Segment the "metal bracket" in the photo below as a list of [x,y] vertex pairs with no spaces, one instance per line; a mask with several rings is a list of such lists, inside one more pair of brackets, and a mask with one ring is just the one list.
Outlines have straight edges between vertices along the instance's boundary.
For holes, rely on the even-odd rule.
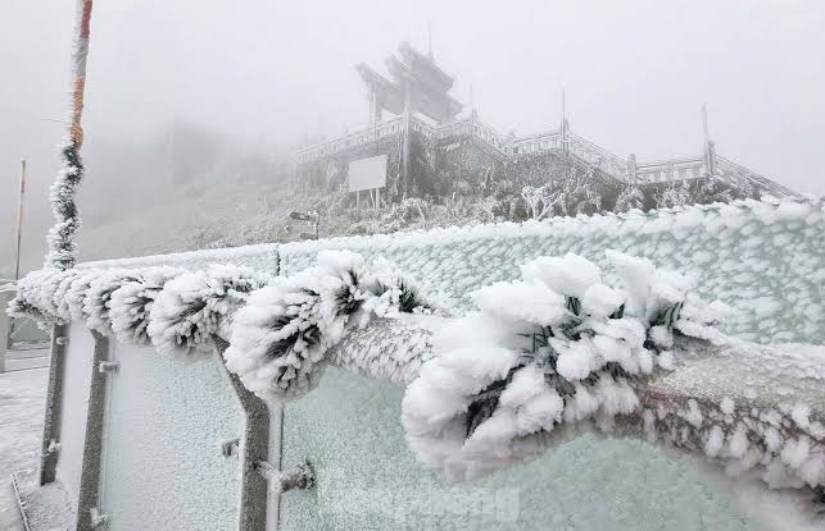
[[61,449],[61,443],[54,439],[51,439],[48,446],[47,451],[50,455],[51,454],[59,453]]
[[119,372],[120,362],[116,361],[101,361],[98,366],[98,370],[100,373]]
[[315,481],[315,474],[309,461],[306,460],[302,463],[297,465],[288,470],[280,471],[276,469],[269,463],[265,461],[258,462],[255,467],[256,471],[269,480],[274,488],[283,493],[293,489],[308,490],[314,487]]
[[240,438],[235,438],[221,443],[221,449],[223,457],[230,457],[235,454],[238,449],[240,445]]
[[93,529],[101,527],[109,522],[109,515],[100,511],[97,507],[93,507],[89,509],[90,515],[90,524]]

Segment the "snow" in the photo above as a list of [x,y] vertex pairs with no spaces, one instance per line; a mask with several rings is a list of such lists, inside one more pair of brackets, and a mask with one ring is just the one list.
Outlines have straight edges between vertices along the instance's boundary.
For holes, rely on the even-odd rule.
[[17,506],[10,480],[10,473],[26,470],[36,471],[38,466],[46,387],[48,369],[31,369],[0,373],[0,451],[0,529],[22,529]]
[[720,405],[721,410],[727,415],[733,415],[735,408],[735,402],[729,397],[724,397],[721,402]]
[[718,456],[723,447],[724,437],[724,433],[721,427],[715,424],[711,429],[708,439],[705,445],[705,453],[710,457],[714,457]]
[[[643,214],[639,212],[576,218],[553,218],[543,222],[507,223],[346,238],[284,244],[279,249],[282,271],[289,275],[310,266],[321,249],[350,249],[369,259],[382,255],[424,285],[449,296],[463,311],[476,308],[469,293],[481,287],[520,277],[519,267],[534,258],[576,253],[605,269],[610,262],[603,249],[652,260],[656,267],[679,271],[697,286],[695,293],[708,301],[723,300],[732,310],[724,325],[725,333],[765,343],[788,342],[825,343],[825,306],[820,285],[824,280],[821,264],[825,262],[825,223],[821,215],[822,203],[818,200],[807,202],[784,201],[772,203],[747,200],[724,205],[717,204]],[[771,298],[771,324],[755,312],[754,299]],[[771,234],[756,247],[747,246],[748,234]],[[804,224],[800,218],[789,219],[785,211],[808,212]],[[774,235],[786,234],[792,242],[784,246],[775,244]],[[788,293],[805,296],[805,307],[793,302]],[[802,316],[795,313],[797,307],[806,309]]]
[[214,264],[204,271],[187,272],[168,280],[157,295],[152,306],[146,331],[153,344],[160,352],[169,354],[181,350],[191,350],[211,344],[213,336],[221,332],[221,328],[233,313],[241,307],[250,293],[264,285],[266,279],[250,269],[233,265]]
[[546,286],[532,282],[512,283],[497,283],[480,289],[473,293],[472,298],[478,307],[490,313],[505,319],[534,323],[545,326],[558,323],[564,319],[566,312],[562,305],[563,297]]
[[[442,468],[448,477],[459,479],[485,474],[496,468],[539,457],[544,442],[527,435],[563,420],[568,423],[592,418],[602,430],[614,429],[612,416],[640,409],[639,397],[629,384],[600,376],[592,389],[576,383],[576,398],[565,405],[556,389],[536,388],[536,372],[517,371],[518,383],[498,412],[479,426],[463,449],[466,454],[455,460],[456,440],[464,441],[464,426],[448,414],[467,409],[470,396],[506,375],[518,360],[513,354],[520,341],[511,335],[514,323],[555,324],[567,314],[557,303],[569,295],[581,299],[587,327],[599,338],[577,352],[572,345],[560,345],[559,372],[571,381],[580,380],[610,358],[634,375],[663,369],[679,366],[679,353],[669,350],[673,338],[664,325],[651,330],[651,339],[662,350],[653,356],[633,344],[633,328],[602,323],[619,301],[627,301],[627,312],[648,317],[681,299],[687,301],[681,317],[684,332],[700,334],[707,324],[700,320],[714,311],[692,312],[689,303],[694,294],[727,300],[735,310],[726,331],[761,341],[823,341],[823,307],[820,269],[825,248],[819,204],[798,204],[745,202],[727,206],[701,207],[649,215],[633,212],[624,215],[556,220],[546,223],[512,224],[286,245],[278,248],[284,274],[296,273],[326,248],[358,249],[368,262],[381,254],[393,260],[405,272],[455,299],[464,311],[475,306],[484,312],[505,306],[495,301],[511,300],[509,327],[502,324],[502,312],[494,316],[470,313],[435,342],[450,355],[426,362],[420,371],[430,387],[412,384],[407,395],[423,415],[404,424],[410,446],[429,467]],[[824,467],[820,440],[825,427],[811,419],[805,408],[822,406],[807,399],[779,412],[770,404],[750,412],[757,420],[743,428],[739,418],[728,421],[745,397],[782,396],[779,383],[763,389],[758,382],[740,382],[752,392],[714,397],[722,406],[713,411],[700,402],[682,404],[673,439],[685,442],[696,436],[733,470],[747,471],[755,467],[763,448],[781,456],[767,464],[764,477],[779,484],[821,484]],[[39,281],[42,288],[31,297],[46,309],[63,316],[79,303],[104,326],[121,303],[128,318],[128,297],[110,297],[116,308],[106,307],[104,286],[95,286],[101,296],[87,301],[73,287],[88,284],[77,275],[75,280],[54,276],[55,282]],[[790,394],[807,398],[821,396],[821,361],[799,345],[780,351],[771,366],[778,378],[800,378]],[[380,365],[392,381],[402,381],[410,375],[374,349],[356,362],[358,370],[371,374],[371,364]],[[523,263],[547,254],[558,255],[552,271],[535,264],[525,267],[520,296],[507,299],[505,285],[495,283],[514,279]],[[279,296],[248,305],[250,322],[271,318]],[[233,312],[227,308],[217,320],[204,315],[197,323],[213,323],[201,330],[208,336]],[[196,274],[170,293],[203,293]],[[645,260],[630,259],[637,254],[660,266],[678,269],[687,274],[657,274]],[[329,320],[330,310],[319,314],[329,322],[330,338],[341,340],[343,324]],[[479,345],[498,345],[495,349],[458,348],[470,331]],[[737,369],[747,374],[765,359],[737,360]],[[181,316],[182,297],[167,302],[167,317]],[[715,261],[698,263],[691,258],[698,249],[714,253]],[[598,269],[613,262],[624,266],[624,272],[600,274]],[[807,431],[790,436],[781,423],[792,421]],[[639,411],[648,424],[662,420],[656,411]],[[78,301],[61,307],[60,292],[78,296]],[[492,285],[484,295],[468,295],[481,285]],[[732,373],[704,371],[709,381]],[[431,436],[435,429],[441,437],[425,443],[414,438]],[[124,287],[135,281],[120,277],[114,284]],[[489,458],[510,439],[518,442]],[[619,249],[618,253],[602,256],[605,248]],[[556,430],[561,438],[571,435],[565,430]],[[376,309],[393,307],[384,300]],[[541,297],[532,296],[540,289],[546,290]]]
[[[601,284],[603,274],[595,264],[578,255],[539,258],[522,266],[522,281],[496,283],[473,294],[481,310],[447,324],[435,334],[435,356],[422,365],[419,376],[408,387],[402,405],[402,419],[410,447],[421,463],[444,474],[450,480],[468,480],[498,469],[539,457],[559,428],[568,431],[572,426],[559,426],[563,419],[569,424],[591,419],[602,431],[613,432],[615,416],[632,414],[640,408],[639,380],[655,371],[653,357],[674,346],[669,329],[687,324],[703,331],[701,301],[685,297],[690,286],[681,274],[649,268],[650,262],[607,251],[617,264],[627,292]],[[701,428],[704,416],[693,398],[682,415],[694,428]],[[614,314],[631,298],[638,314]],[[683,320],[675,309],[684,305],[691,309]],[[591,313],[586,305],[578,306],[578,295],[590,303]],[[646,281],[639,277],[640,269],[651,273]],[[533,296],[544,289],[544,297]]]
[[112,515],[113,526],[142,529],[232,529],[237,527],[242,462],[235,456],[228,458],[221,453],[221,443],[243,437],[246,418],[217,351],[203,352],[196,356],[176,355],[158,355],[151,346],[139,346],[116,341],[109,356],[120,363],[120,370],[108,380],[107,410],[103,430],[104,446],[101,467],[102,510]]
[[278,271],[278,244],[260,244],[239,247],[203,250],[128,258],[95,261],[78,264],[78,268],[85,269],[114,268],[129,269],[164,266],[173,267],[194,271],[205,269],[212,264],[230,264],[251,268],[263,273],[274,274]]
[[[372,319],[395,316],[402,312],[431,311],[435,308],[418,289],[405,279],[388,263],[380,262],[372,268],[367,266],[361,256],[348,251],[328,251],[320,254],[318,265],[293,276],[273,278],[265,287],[252,292],[245,304],[233,317],[229,345],[224,355],[228,369],[239,376],[245,387],[265,400],[278,401],[302,395],[316,386],[328,362],[327,351],[341,341],[349,329],[364,328]],[[402,308],[402,299],[414,298],[415,308]]]

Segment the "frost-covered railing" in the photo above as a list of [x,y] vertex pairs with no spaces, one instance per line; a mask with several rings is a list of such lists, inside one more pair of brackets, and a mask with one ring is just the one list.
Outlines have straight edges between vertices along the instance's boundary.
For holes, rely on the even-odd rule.
[[[467,136],[477,139],[504,157],[547,152],[565,152],[599,169],[608,175],[625,182],[650,184],[697,178],[707,175],[704,158],[700,156],[637,162],[633,176],[628,171],[629,161],[574,133],[570,133],[566,142],[560,131],[556,130],[525,137],[507,137],[481,122],[474,116],[448,123],[434,126],[414,117],[408,119],[401,116],[349,134],[341,138],[300,149],[296,154],[296,163],[303,164],[343,153],[347,151],[403,132],[409,128],[429,140],[442,140],[457,136]],[[796,196],[792,191],[724,158],[718,157],[720,174],[732,178],[744,178],[758,183],[779,196]]]
[[439,126],[436,130],[436,134],[439,139],[448,139],[452,137],[464,135],[476,138],[481,141],[500,154],[505,156],[512,153],[512,140],[507,138],[496,131],[492,128],[480,122],[474,117],[470,117],[459,121]]
[[523,138],[519,138],[512,141],[511,152],[517,154],[535,153],[545,151],[562,149],[562,138],[559,131],[552,131]]
[[353,148],[377,141],[401,133],[406,126],[406,118],[401,116],[349,134],[343,137],[301,149],[296,154],[296,163],[301,164],[337,154]]
[[[122,358],[135,384],[166,380],[163,371],[139,369],[162,365],[180,376],[225,340],[225,362],[246,388],[268,399],[295,400],[318,386],[327,365],[404,387],[403,416],[407,441],[420,463],[459,480],[534,458],[584,430],[652,440],[725,465],[732,472],[755,475],[770,485],[792,487],[820,495],[823,482],[823,356],[821,348],[761,346],[722,336],[714,328],[721,307],[702,305],[694,295],[725,300],[740,287],[723,283],[736,277],[752,290],[739,299],[755,307],[757,340],[782,341],[784,328],[792,326],[810,342],[819,343],[816,324],[822,320],[823,206],[820,202],[745,203],[633,215],[558,220],[548,224],[508,225],[294,244],[277,248],[280,277],[231,266],[189,271],[149,261],[154,267],[44,271],[25,279],[17,311],[86,324],[104,336],[117,339],[115,351],[137,342],[139,350]],[[452,308],[433,292],[466,296],[482,313],[455,318],[438,314],[441,308]],[[761,300],[757,274],[789,303]],[[651,258],[638,260],[621,253],[603,253],[624,239],[621,251]],[[109,469],[116,470],[132,452],[125,445]],[[325,247],[358,250],[364,258],[348,253],[317,253]],[[661,257],[669,257],[668,267],[688,275],[660,271]],[[455,250],[457,261],[444,260],[441,249]],[[164,363],[153,363],[154,349],[163,354]],[[376,260],[383,255],[395,262],[395,268]],[[119,398],[121,406],[129,410],[130,399]],[[717,276],[693,273],[716,269]],[[712,261],[696,254],[703,247]],[[788,314],[777,326],[776,313]]]
[[780,197],[798,197],[797,193],[780,184],[770,180],[765,177],[719,155],[717,159],[718,166],[722,173],[731,176],[745,178],[756,182],[765,187],[770,192]]
[[606,173],[620,180],[627,180],[627,161],[604,149],[584,138],[571,132],[569,142],[569,151],[599,168]]
[[648,161],[639,163],[636,168],[636,178],[638,182],[643,183],[669,182],[669,181],[690,179],[705,176],[707,173],[703,157],[685,157],[681,158],[652,161]]

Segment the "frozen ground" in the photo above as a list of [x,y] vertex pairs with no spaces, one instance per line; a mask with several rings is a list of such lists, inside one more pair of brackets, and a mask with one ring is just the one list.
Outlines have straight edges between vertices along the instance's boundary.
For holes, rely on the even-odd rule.
[[[44,366],[46,351],[10,352],[7,364],[10,372],[0,374],[0,530],[6,531],[22,529],[10,478],[12,473],[26,469],[36,469],[43,418],[44,404],[48,371]],[[35,366],[40,368],[23,368]]]

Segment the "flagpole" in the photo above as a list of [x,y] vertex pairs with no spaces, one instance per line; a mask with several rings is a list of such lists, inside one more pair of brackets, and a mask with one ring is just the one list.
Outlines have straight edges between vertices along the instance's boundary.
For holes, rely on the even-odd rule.
[[25,187],[27,172],[27,164],[26,159],[21,159],[21,167],[19,187],[18,210],[16,232],[16,257],[14,279],[15,281],[19,280],[20,274],[21,247],[25,191]]

